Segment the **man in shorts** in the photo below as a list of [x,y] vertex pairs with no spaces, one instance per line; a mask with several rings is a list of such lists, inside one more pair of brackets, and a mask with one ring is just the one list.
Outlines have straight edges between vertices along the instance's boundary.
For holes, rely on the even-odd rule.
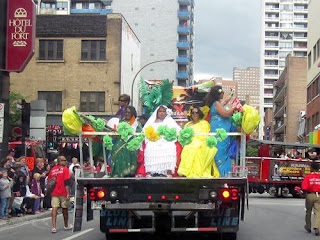
[[64,156],[60,156],[56,159],[58,160],[58,165],[54,166],[51,170],[47,180],[48,181],[55,176],[56,180],[55,185],[51,195],[52,195],[51,206],[52,204],[52,223],[53,227],[52,229],[52,233],[56,233],[57,229],[56,227],[56,223],[58,208],[61,206],[64,220],[64,230],[68,230],[72,229],[72,225],[68,225],[68,206],[70,198],[70,187],[71,183],[69,173],[69,169],[65,166],[67,166],[67,161]]

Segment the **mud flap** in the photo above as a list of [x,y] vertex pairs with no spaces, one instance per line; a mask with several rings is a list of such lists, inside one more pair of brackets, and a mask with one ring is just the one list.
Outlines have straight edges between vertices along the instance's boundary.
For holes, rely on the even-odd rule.
[[82,186],[78,184],[76,186],[76,192],[74,209],[73,216],[73,232],[76,232],[81,231],[82,225],[83,207],[83,194],[84,196],[83,186]]

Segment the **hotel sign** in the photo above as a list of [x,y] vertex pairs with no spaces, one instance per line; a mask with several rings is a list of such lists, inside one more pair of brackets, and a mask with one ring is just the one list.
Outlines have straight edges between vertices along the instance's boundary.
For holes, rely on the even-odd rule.
[[5,71],[12,72],[22,72],[29,61],[32,57],[34,53],[35,27],[36,6],[33,0],[9,0],[7,4],[8,5],[7,12],[7,24],[6,47],[6,67]]

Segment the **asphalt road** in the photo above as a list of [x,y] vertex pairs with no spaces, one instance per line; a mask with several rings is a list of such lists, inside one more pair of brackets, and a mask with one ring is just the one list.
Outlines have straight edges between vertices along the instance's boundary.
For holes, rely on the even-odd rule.
[[[245,213],[246,218],[245,222],[241,223],[238,235],[238,240],[303,240],[316,239],[315,235],[307,233],[304,229],[304,199],[285,198],[281,199],[273,198],[266,194],[265,195],[251,194],[249,201],[250,210]],[[0,229],[0,233],[1,239],[12,240],[20,239],[33,240],[41,240],[45,239],[56,240],[69,240],[73,239],[84,240],[92,239],[99,240],[105,240],[104,234],[100,232],[99,227],[98,211],[94,221],[83,223],[83,230],[78,233],[63,230],[63,221],[61,216],[58,217],[58,231],[55,235],[51,233],[51,218],[30,221]],[[186,240],[186,239],[195,240],[194,236],[180,238]],[[175,236],[170,239],[177,239]],[[167,240],[171,237],[166,237]],[[215,239],[211,236],[210,239]],[[203,239],[207,239],[205,236]]]

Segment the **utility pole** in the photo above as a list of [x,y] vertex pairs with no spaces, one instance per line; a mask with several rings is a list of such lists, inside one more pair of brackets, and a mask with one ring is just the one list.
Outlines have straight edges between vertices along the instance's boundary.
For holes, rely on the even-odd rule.
[[10,85],[10,81],[9,72],[4,71],[5,67],[6,49],[6,35],[7,13],[7,0],[1,0],[0,3],[0,105],[2,109],[0,109],[0,160],[4,158],[8,155],[8,150],[9,128],[9,107]]

